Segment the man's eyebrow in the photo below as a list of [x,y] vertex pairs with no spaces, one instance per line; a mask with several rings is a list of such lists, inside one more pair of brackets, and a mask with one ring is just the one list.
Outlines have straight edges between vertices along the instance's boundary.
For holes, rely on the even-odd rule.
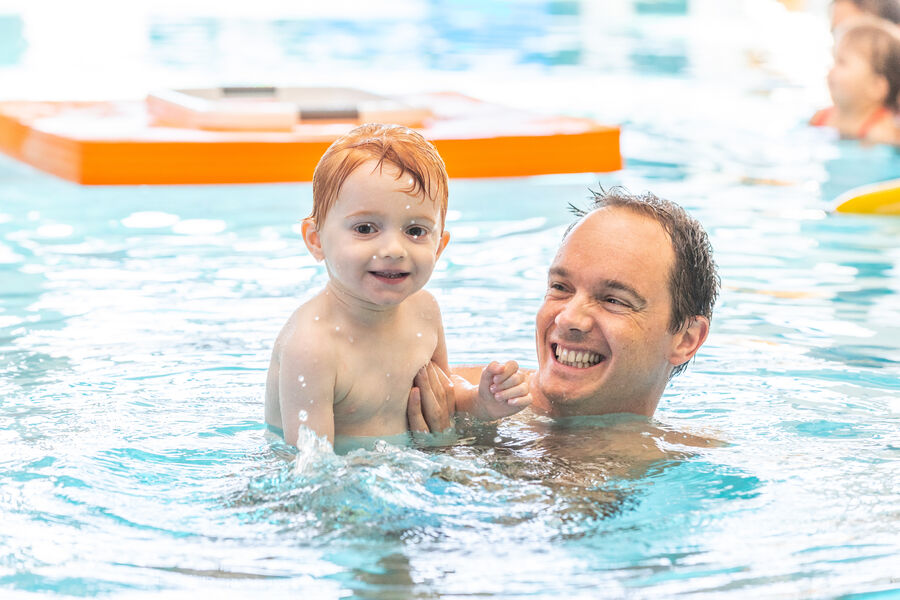
[[559,266],[551,266],[549,270],[549,275],[553,275],[564,278],[569,278],[569,271],[563,267]]
[[611,288],[622,291],[632,296],[637,304],[639,305],[638,308],[641,308],[647,304],[647,300],[632,287],[618,280],[603,280],[603,287]]
[[[615,279],[603,279],[598,282],[594,289],[613,289],[625,292],[633,298],[638,308],[646,307],[647,302],[646,298],[630,285]],[[549,275],[566,279],[570,277],[570,271],[564,267],[558,266],[552,266],[549,270]]]

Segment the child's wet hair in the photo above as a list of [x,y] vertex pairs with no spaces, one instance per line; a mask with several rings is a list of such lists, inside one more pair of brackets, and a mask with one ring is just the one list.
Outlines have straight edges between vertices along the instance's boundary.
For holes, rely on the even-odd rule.
[[850,2],[856,6],[862,12],[896,23],[900,23],[900,1],[896,0],[837,0],[838,2],[843,1]]
[[384,124],[366,124],[358,127],[336,140],[326,151],[318,163],[313,176],[313,208],[310,217],[320,225],[337,198],[344,182],[361,164],[375,160],[375,169],[382,169],[385,163],[400,169],[396,179],[408,174],[412,179],[410,187],[405,191],[410,194],[421,194],[422,198],[439,203],[442,227],[445,221],[448,199],[448,178],[444,163],[434,146],[419,133],[405,126]]
[[893,111],[898,111],[898,96],[900,96],[900,28],[892,23],[873,17],[864,17],[855,20],[841,31],[835,43],[849,45],[861,52],[868,58],[874,72],[884,77],[888,84],[888,92],[883,104]]

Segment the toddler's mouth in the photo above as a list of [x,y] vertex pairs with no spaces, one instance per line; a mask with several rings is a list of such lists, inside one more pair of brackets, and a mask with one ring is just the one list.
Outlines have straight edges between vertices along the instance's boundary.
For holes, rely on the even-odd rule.
[[409,276],[410,272],[396,271],[369,271],[372,275],[380,279],[395,281],[401,280]]

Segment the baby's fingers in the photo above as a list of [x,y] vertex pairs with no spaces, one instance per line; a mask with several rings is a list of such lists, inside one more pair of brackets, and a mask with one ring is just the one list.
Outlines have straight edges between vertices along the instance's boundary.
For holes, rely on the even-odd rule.
[[491,380],[491,385],[501,385],[506,381],[519,372],[517,361],[512,360],[502,364],[493,362],[489,365],[487,370],[490,370],[493,374]]
[[525,379],[516,384],[497,391],[492,393],[495,400],[517,406],[526,406],[531,403],[531,398],[529,392],[529,382]]

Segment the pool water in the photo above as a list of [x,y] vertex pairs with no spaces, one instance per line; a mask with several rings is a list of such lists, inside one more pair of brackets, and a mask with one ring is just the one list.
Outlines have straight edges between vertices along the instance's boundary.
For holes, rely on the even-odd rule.
[[[452,181],[448,227],[453,237],[428,287],[441,303],[451,363],[513,358],[535,367],[533,318],[543,295],[547,268],[569,219],[567,202],[582,203],[600,185],[652,191],[685,205],[709,230],[724,284],[709,340],[687,372],[672,382],[652,421],[620,415],[559,422],[523,416],[492,426],[463,423],[456,440],[420,440],[413,447],[387,443],[337,456],[308,435],[291,449],[265,429],[261,418],[264,383],[272,341],[289,313],[325,282],[325,273],[302,248],[297,225],[311,207],[310,185],[78,187],[0,157],[0,596],[409,598],[487,596],[506,598],[831,598],[900,598],[900,220],[831,213],[833,198],[853,185],[900,176],[900,157],[888,147],[867,148],[804,125],[811,111],[826,102],[827,29],[822,2],[788,13],[776,2],[610,2],[605,13],[589,2],[406,3],[388,18],[199,16],[162,8],[142,16],[147,77],[234,73],[258,60],[262,74],[317,58],[323,80],[337,71],[372,84],[445,86],[537,110],[567,110],[622,124],[626,167],[617,173]],[[0,46],[11,82],[50,69],[37,40]],[[220,52],[224,39],[270,40],[251,56]],[[2,31],[41,31],[25,8],[1,21]],[[318,32],[324,26],[359,45],[332,51]]]

